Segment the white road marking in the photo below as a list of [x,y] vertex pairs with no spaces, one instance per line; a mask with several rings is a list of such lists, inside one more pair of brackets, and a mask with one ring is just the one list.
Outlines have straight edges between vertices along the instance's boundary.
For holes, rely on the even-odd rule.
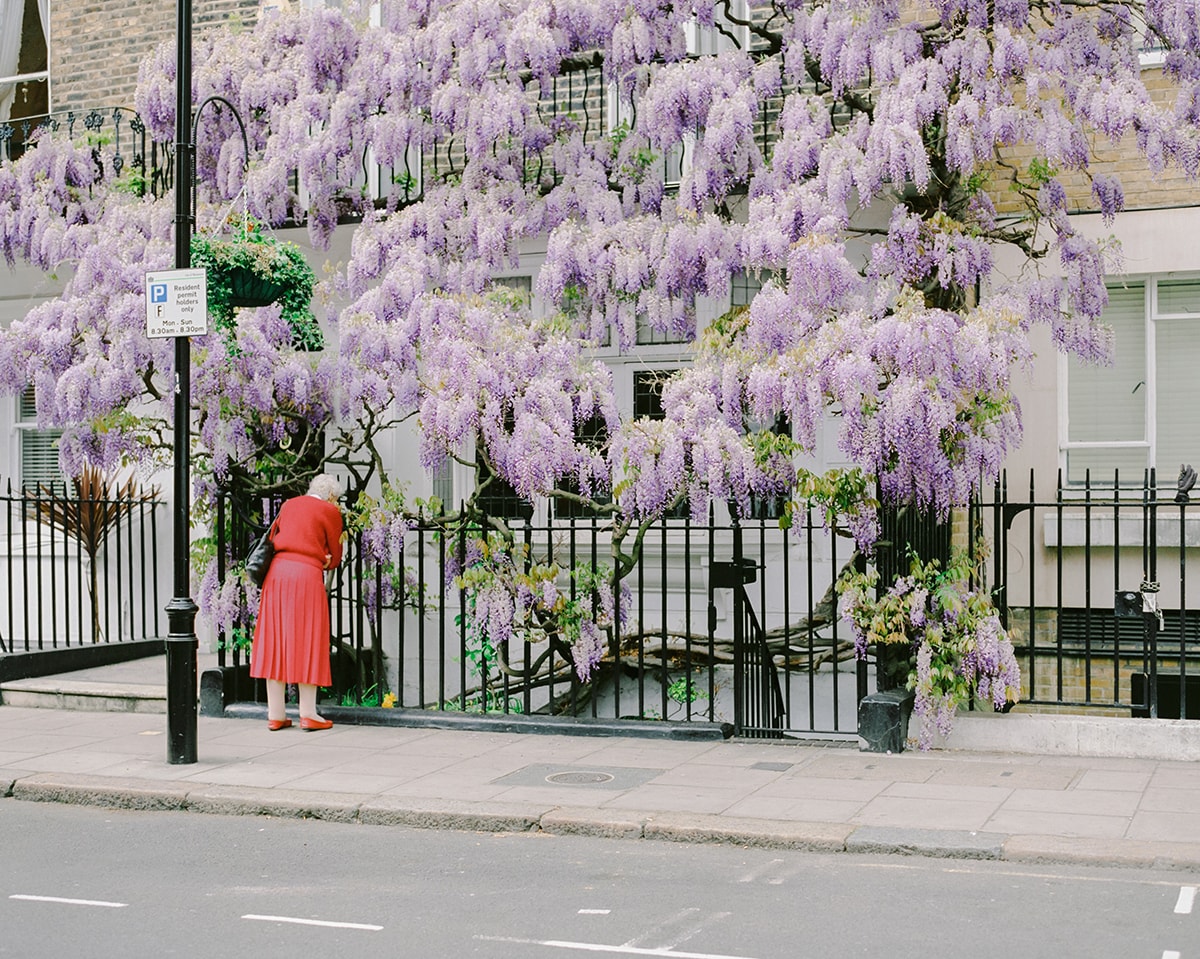
[[768,880],[768,883],[774,885],[781,885],[803,871],[805,867],[801,862],[792,866],[784,871],[779,875]]
[[719,912],[711,914],[702,920],[680,931],[660,946],[661,949],[668,950],[690,939],[704,929],[709,923],[727,918],[731,914],[728,912]]
[[1173,951],[1167,950],[1162,955],[1162,959],[1181,959],[1181,954],[1177,951]]
[[750,883],[755,881],[778,864],[784,863],[782,859],[773,859],[768,862],[746,873],[737,879],[738,883]]
[[[1055,879],[1068,880],[1072,882],[1110,884],[1126,884],[1142,886],[1164,886],[1177,887],[1178,880],[1156,880],[1120,877],[1076,875],[1065,872],[1037,871],[1003,868],[995,861],[983,861],[992,864],[985,869],[967,866],[941,867],[932,867],[943,873],[977,875],[986,874],[1025,878]],[[920,866],[902,867],[914,870],[925,867]],[[863,868],[863,864],[850,864],[858,868]],[[866,864],[867,868],[871,868],[871,864]]]
[[611,909],[603,909],[595,908],[591,909],[585,908],[578,910],[578,914],[585,915],[607,915],[611,913]]
[[629,955],[664,957],[668,959],[753,959],[753,957],[678,951],[660,948],[649,949],[629,946],[554,940],[541,940],[491,936],[475,936],[474,938],[481,941],[506,942],[520,944],[530,944],[563,949]]
[[1191,886],[1183,886],[1180,890],[1178,899],[1174,909],[1175,914],[1187,914],[1191,913],[1196,897],[1197,891],[1197,887]]
[[646,931],[627,940],[623,946],[635,946],[648,940],[659,938],[663,931],[670,927],[691,919],[701,911],[695,907],[688,907],[681,910],[669,918],[657,924]]
[[46,902],[64,904],[113,908],[125,908],[127,903],[67,898],[14,894],[8,898],[16,900]]
[[248,914],[242,916],[241,919],[250,920],[287,923],[335,928],[357,929],[371,931],[381,931],[384,927],[378,925],[357,923],[317,920],[294,917]]

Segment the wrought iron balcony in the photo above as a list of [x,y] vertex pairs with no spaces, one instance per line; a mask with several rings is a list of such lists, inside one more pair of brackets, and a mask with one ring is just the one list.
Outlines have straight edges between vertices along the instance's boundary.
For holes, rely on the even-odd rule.
[[139,195],[163,196],[171,190],[174,180],[174,152],[171,144],[157,142],[149,138],[144,122],[135,111],[122,107],[94,109],[84,112],[73,110],[45,115],[13,119],[0,123],[0,163],[15,161],[35,145],[40,137],[65,135],[69,138],[85,137],[91,149],[99,180],[125,177],[131,190]]
[[[132,108],[110,107],[13,119],[0,123],[0,164],[17,160],[43,136],[65,136],[90,144],[98,181],[123,179],[126,188],[140,196],[164,197],[174,188],[174,143],[152,140],[141,117]],[[618,103],[613,86],[604,80],[600,61],[591,59],[553,79],[545,91],[537,80],[529,79],[526,89],[550,138],[541,149],[525,149],[518,175],[527,183],[545,190],[562,181],[564,171],[556,169],[551,155],[554,135],[573,129],[588,143],[599,141],[623,123],[637,122],[634,113]],[[368,199],[378,207],[407,205],[421,198],[426,185],[461,177],[467,159],[463,143],[456,136],[441,136],[423,150],[414,146],[396,167],[377,163],[371,150],[365,147],[353,181],[345,186],[346,195]],[[666,188],[675,189],[689,165],[700,132],[697,137],[654,160],[661,165]],[[769,159],[776,137],[780,97],[764,104],[754,134],[764,157]],[[290,183],[296,197],[290,225],[300,225],[306,218],[309,198],[301,178],[294,172]]]

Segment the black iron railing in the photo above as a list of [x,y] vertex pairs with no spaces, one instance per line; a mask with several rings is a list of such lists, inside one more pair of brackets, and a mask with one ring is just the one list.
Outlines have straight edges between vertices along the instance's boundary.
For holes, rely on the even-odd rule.
[[10,483],[1,499],[3,514],[0,519],[8,550],[0,557],[0,587],[4,600],[0,607],[0,653],[18,653],[159,637],[161,602],[158,580],[158,519],[164,505],[159,499],[133,496],[80,497],[59,486],[14,490]]
[[[408,531],[402,548],[383,565],[373,562],[353,536],[330,590],[334,687],[324,694],[331,702],[433,710],[730,723],[742,734],[764,736],[808,733],[853,736],[864,666],[854,661],[851,637],[834,615],[830,589],[840,564],[851,557],[819,525],[784,531],[771,521],[721,522],[711,515],[707,521],[662,520],[646,537],[637,566],[614,589],[613,617],[605,622],[603,657],[587,681],[579,680],[573,652],[562,635],[522,634],[506,641],[494,641],[473,615],[473,595],[459,576],[479,554],[477,534],[460,530],[447,534],[432,523],[416,523]],[[558,566],[557,586],[566,600],[599,609],[603,599],[567,572],[586,567],[613,587],[610,532],[598,520],[575,517],[562,520],[517,520],[514,553],[522,565]],[[228,538],[218,546],[225,558],[242,557],[270,511],[255,503],[248,509],[222,506],[217,522]],[[246,663],[246,627],[223,638],[222,665]],[[736,566],[757,575],[732,582],[725,573]],[[238,693],[243,698],[258,698],[250,687]]]
[[1200,507],[1174,499],[1174,489],[1159,489],[1152,470],[1130,487],[1116,474],[1102,482],[1089,475],[1084,485],[1064,484],[1061,473],[1051,491],[1039,490],[1032,472],[1018,493],[1006,477],[977,502],[970,515],[972,535],[982,535],[991,549],[984,576],[1016,647],[1023,678],[1023,700],[1032,706],[1150,716],[1200,718],[1200,698],[1193,682],[1200,676],[1200,611],[1194,605],[1198,587],[1192,553],[1200,544]]
[[162,197],[172,190],[174,175],[173,151],[170,144],[157,142],[150,138],[141,117],[133,110],[121,106],[87,111],[69,111],[16,119],[0,123],[0,162],[15,161],[35,145],[41,137],[66,137],[74,141],[84,140],[91,148],[96,181],[124,178],[131,192]]

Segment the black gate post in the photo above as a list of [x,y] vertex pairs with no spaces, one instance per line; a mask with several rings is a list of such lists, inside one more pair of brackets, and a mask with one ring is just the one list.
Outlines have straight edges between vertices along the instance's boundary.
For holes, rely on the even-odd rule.
[[734,675],[734,735],[771,735],[766,730],[781,729],[783,707],[777,681],[773,674],[773,666],[762,631],[745,594],[745,586],[755,581],[758,567],[755,562],[744,558],[741,527],[734,512],[731,525],[733,552],[732,561],[710,561],[710,626],[715,620],[715,610],[711,602],[711,591],[718,589],[732,589]]
[[739,573],[742,562],[742,542],[741,527],[735,511],[732,516],[732,533],[733,559],[729,586],[733,585],[733,629],[734,651],[734,723],[736,735],[743,735],[746,724],[746,703],[745,624],[744,598]]
[[1147,485],[1148,507],[1146,512],[1148,529],[1144,541],[1147,545],[1146,570],[1146,579],[1141,586],[1143,601],[1143,620],[1146,646],[1149,657],[1148,687],[1149,715],[1152,719],[1158,718],[1158,664],[1157,641],[1160,624],[1160,615],[1158,599],[1159,584],[1157,580],[1157,511],[1156,470],[1152,468],[1149,473],[1149,481]]

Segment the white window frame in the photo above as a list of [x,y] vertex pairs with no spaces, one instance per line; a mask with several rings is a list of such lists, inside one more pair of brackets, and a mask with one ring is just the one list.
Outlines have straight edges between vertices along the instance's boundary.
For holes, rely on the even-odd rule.
[[0,85],[9,84],[14,84],[13,99],[10,104],[10,111],[9,116],[2,118],[0,122],[11,122],[11,108],[15,106],[18,93],[17,87],[22,84],[43,82],[46,84],[48,109],[53,102],[49,71],[51,44],[50,7],[53,0],[48,0],[46,7],[46,18],[48,22],[43,25],[47,64],[46,70],[0,77]]
[[[750,44],[750,33],[747,27],[725,21],[727,30],[736,35],[733,40],[714,26],[703,26],[693,17],[685,27],[688,56],[696,57],[713,55],[739,48],[746,51]],[[732,0],[731,7],[733,13],[738,19],[746,21],[750,19],[747,0]],[[723,3],[713,3],[714,19],[723,19]]]
[[1139,11],[1131,11],[1133,22],[1134,36],[1138,51],[1139,66],[1143,69],[1151,69],[1161,67],[1165,61],[1165,50],[1161,46],[1155,45],[1147,46],[1147,27]]
[[13,418],[15,443],[14,474],[15,486],[33,488],[40,484],[49,483],[66,483],[69,479],[55,466],[55,475],[48,479],[44,477],[27,477],[25,470],[25,442],[30,436],[49,441],[53,444],[62,434],[62,430],[52,429],[43,429],[38,426],[36,416],[27,416],[24,409],[25,403],[25,394],[13,397]]
[[[1159,443],[1157,415],[1158,398],[1157,323],[1161,321],[1193,320],[1200,324],[1200,313],[1163,313],[1158,311],[1158,284],[1174,282],[1200,282],[1200,274],[1184,273],[1123,276],[1121,283],[1111,283],[1109,287],[1141,285],[1143,289],[1143,329],[1145,358],[1144,379],[1145,389],[1143,438],[1139,440],[1070,441],[1069,359],[1060,353],[1058,357],[1058,412],[1059,466],[1068,486],[1082,486],[1080,480],[1072,480],[1068,467],[1068,455],[1071,450],[1117,450],[1140,449],[1146,451],[1146,463],[1150,466],[1157,464]],[[1140,488],[1141,476],[1131,478]],[[1158,476],[1159,485],[1163,485],[1164,477]],[[1197,334],[1200,345],[1200,326]]]

